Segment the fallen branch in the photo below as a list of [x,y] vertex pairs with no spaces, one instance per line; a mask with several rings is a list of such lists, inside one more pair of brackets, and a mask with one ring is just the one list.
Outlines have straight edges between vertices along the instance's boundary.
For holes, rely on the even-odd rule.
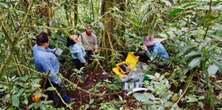
[[63,99],[61,95],[58,91],[53,85],[50,80],[49,82],[52,88],[53,87],[54,88],[56,93],[59,97],[61,100],[63,104],[66,104],[64,105],[70,109],[72,109],[72,107],[69,107],[71,106],[67,104]]
[[91,92],[80,87],[76,84],[75,84],[66,78],[61,75],[59,76],[70,84],[77,89],[82,91],[91,95],[98,96],[103,96],[103,94],[99,93],[91,93]]

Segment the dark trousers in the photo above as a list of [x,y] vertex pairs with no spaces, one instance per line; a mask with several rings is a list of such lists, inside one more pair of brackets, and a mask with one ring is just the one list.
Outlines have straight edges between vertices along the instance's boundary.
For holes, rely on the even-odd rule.
[[76,68],[79,69],[82,67],[84,67],[85,64],[80,62],[80,60],[78,59],[74,59],[73,62]]
[[89,64],[93,62],[93,55],[92,57],[93,53],[93,50],[86,50],[86,58],[85,56],[87,63],[88,61],[88,65]]
[[56,89],[62,97],[64,101],[68,103],[70,101],[68,96],[67,95],[67,91],[64,86],[56,84],[55,84],[51,82],[51,84],[50,83],[48,79],[49,78],[44,78],[42,81],[41,85],[43,90],[46,90],[48,91],[45,92],[46,95],[48,95],[48,99],[51,100],[53,100],[53,103],[57,106],[61,106],[63,104],[60,98],[56,92],[57,91],[55,91],[47,90],[48,89],[46,88],[53,87],[50,85],[52,84]]
[[148,63],[146,62],[150,59],[149,58],[145,53],[145,51],[139,50],[134,54],[137,56],[139,56],[139,61],[141,62]]

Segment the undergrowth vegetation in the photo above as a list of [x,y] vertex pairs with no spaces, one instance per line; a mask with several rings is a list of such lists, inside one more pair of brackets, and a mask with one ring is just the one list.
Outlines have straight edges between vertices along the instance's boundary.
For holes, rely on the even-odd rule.
[[[29,109],[53,110],[57,108],[63,110],[67,109],[94,110],[181,110],[185,109],[194,110],[202,109],[209,110],[218,110],[222,109],[222,18],[222,2],[218,0],[136,0],[37,0],[2,0],[0,3],[0,99],[0,110],[6,110]],[[166,61],[159,59],[149,62],[145,75],[147,75],[152,79],[144,82],[145,87],[154,92],[138,93],[128,96],[122,89],[122,84],[119,78],[113,73],[111,69],[117,63],[125,59],[126,53],[132,51],[136,51],[146,35],[156,35],[167,39],[163,43],[170,55],[170,59]],[[41,78],[47,76],[36,71],[33,62],[32,53],[31,49],[35,42],[35,36],[42,31],[44,31],[50,34],[50,43],[52,47],[58,47],[64,50],[59,59],[61,64],[60,73],[66,87],[70,90],[69,94],[74,97],[74,102],[67,104],[60,104],[63,106],[55,106],[50,100],[42,100],[37,103],[31,102],[31,97],[35,94],[42,94],[43,97],[48,97],[42,93],[45,91],[55,91],[53,87],[44,90],[40,88]],[[95,32],[98,38],[100,48],[98,53],[94,55],[94,61],[83,70],[78,70],[73,67],[72,60],[69,50],[66,46],[66,38],[72,33],[80,33],[84,30],[84,26],[89,23],[92,25]]]

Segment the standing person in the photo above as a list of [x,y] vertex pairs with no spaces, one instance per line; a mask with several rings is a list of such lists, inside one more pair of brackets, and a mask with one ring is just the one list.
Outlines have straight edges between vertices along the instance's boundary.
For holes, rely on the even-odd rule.
[[141,48],[145,51],[145,53],[151,60],[157,57],[157,56],[162,58],[167,59],[169,58],[169,56],[165,48],[161,43],[162,40],[163,42],[163,39],[154,38],[153,36],[148,36],[144,38],[144,40],[143,44]]
[[[64,86],[62,84],[61,80],[58,76],[59,72],[59,68],[60,68],[58,59],[54,53],[53,53],[55,49],[50,49],[49,46],[49,42],[48,35],[44,32],[42,32],[37,36],[36,43],[32,49],[33,50],[33,54],[35,66],[37,70],[37,71],[47,73],[49,73],[49,77],[46,83],[47,84],[42,86],[50,87],[51,85],[49,81],[51,81],[51,82],[53,85],[59,92],[61,94],[64,101],[69,102],[71,98],[66,95]],[[57,100],[55,97],[55,92],[48,92],[49,98],[54,100],[54,103],[56,103],[55,101],[59,100],[58,99],[58,97],[56,94]]]
[[96,52],[97,52],[98,48],[97,40],[97,36],[93,33],[92,27],[90,25],[86,25],[85,27],[85,31],[80,35],[82,35],[81,38],[82,43],[84,48],[85,48],[86,54],[86,59],[88,63],[91,63],[93,59],[92,58],[93,53]]
[[86,59],[85,60],[86,53],[84,47],[82,46],[80,37],[76,35],[72,35],[68,38],[67,45],[70,49],[74,64],[77,69],[79,69],[85,65],[87,64]]

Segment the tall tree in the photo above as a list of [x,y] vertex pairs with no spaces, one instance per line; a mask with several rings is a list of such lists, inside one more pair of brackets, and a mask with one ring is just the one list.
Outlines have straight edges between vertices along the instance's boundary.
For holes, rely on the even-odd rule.
[[[111,14],[111,9],[113,6],[113,0],[101,0],[101,12],[100,12],[102,17],[102,21],[104,25],[104,30],[102,34],[102,47],[105,48],[111,48],[113,49],[112,43],[113,31],[113,18]],[[104,53],[107,55],[111,54],[107,51]]]
[[[116,3],[114,4],[117,4],[117,7],[120,11],[121,16],[122,16],[119,20],[122,22],[124,22],[126,17],[125,18],[126,14],[126,12],[127,8],[126,10],[127,6],[126,8],[127,4],[127,0],[117,0],[115,1]],[[120,36],[123,36],[124,34],[125,29],[125,25],[122,23],[116,23],[118,24],[114,24],[116,25],[120,28],[117,30],[121,30],[123,32],[120,32]],[[124,38],[123,38],[119,41],[124,42]]]
[[76,26],[78,22],[78,0],[74,0],[73,3],[74,1],[74,11],[73,9],[74,13],[74,26]]
[[66,0],[66,4],[65,2],[64,7],[66,11],[66,17],[68,21],[68,23],[72,25],[72,26],[76,26],[78,22],[78,0]]
[[91,0],[89,0],[89,8],[90,6],[89,10],[90,16],[90,20],[94,21],[95,17],[94,12],[94,8],[93,1]]

